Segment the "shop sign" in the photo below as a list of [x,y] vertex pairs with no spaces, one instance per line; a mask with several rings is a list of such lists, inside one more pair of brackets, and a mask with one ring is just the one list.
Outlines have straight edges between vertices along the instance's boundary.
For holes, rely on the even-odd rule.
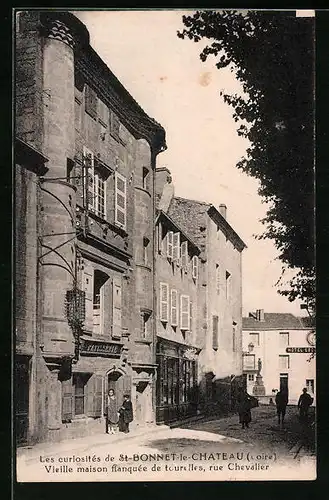
[[315,348],[313,347],[287,347],[286,349],[286,353],[315,353]]
[[81,355],[97,355],[101,356],[120,357],[123,345],[124,344],[120,344],[109,342],[96,342],[89,340],[81,339]]

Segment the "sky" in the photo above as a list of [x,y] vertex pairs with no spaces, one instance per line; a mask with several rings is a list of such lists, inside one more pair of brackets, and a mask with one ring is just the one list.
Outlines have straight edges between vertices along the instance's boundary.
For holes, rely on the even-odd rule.
[[215,66],[215,58],[209,58],[205,63],[200,60],[201,44],[179,39],[175,33],[183,28],[182,15],[191,13],[186,11],[127,11],[79,11],[74,13],[88,28],[91,45],[111,70],[146,112],[165,128],[168,149],[157,157],[157,167],[165,166],[171,171],[175,188],[174,195],[209,202],[216,206],[223,203],[227,205],[227,220],[247,245],[243,253],[243,315],[260,308],[270,312],[288,312],[301,316],[300,301],[291,302],[278,294],[275,285],[280,276],[282,264],[277,259],[278,254],[271,240],[259,241],[254,238],[254,234],[260,234],[265,230],[260,220],[265,214],[266,209],[257,193],[258,181],[248,176],[236,168],[237,163],[244,155],[249,142],[237,135],[237,126],[232,117],[232,110],[220,96],[220,89],[232,93],[242,93],[240,85],[228,68],[219,71]]

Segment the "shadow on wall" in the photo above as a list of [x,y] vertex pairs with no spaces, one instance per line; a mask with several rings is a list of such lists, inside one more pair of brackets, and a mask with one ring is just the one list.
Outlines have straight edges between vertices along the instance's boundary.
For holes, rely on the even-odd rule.
[[237,401],[238,395],[242,388],[246,390],[246,381],[245,376],[229,376],[217,379],[213,372],[207,372],[200,384],[199,395],[199,405],[198,403],[199,412],[206,415],[227,415],[237,410]]

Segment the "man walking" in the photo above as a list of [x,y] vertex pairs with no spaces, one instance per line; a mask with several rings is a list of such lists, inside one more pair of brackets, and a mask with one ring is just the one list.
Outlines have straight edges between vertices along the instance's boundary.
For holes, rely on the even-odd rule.
[[303,391],[299,399],[298,404],[299,414],[300,418],[300,422],[306,424],[308,421],[309,408],[312,404],[313,402],[313,398],[307,393],[307,389],[303,387]]
[[286,412],[286,408],[288,403],[288,395],[286,392],[282,391],[278,391],[275,398],[276,408],[277,409],[278,423],[279,427],[283,428],[284,424],[284,420]]

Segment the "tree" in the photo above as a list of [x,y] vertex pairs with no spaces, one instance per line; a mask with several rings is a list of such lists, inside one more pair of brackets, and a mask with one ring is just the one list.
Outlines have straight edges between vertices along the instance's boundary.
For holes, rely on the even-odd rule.
[[238,124],[238,134],[248,139],[250,144],[245,157],[237,164],[238,168],[260,181],[259,193],[267,207],[266,215],[262,222],[265,227],[264,233],[256,238],[273,240],[283,265],[279,284],[284,287],[285,270],[289,268],[297,271],[295,278],[288,281],[288,288],[280,289],[279,293],[287,296],[290,302],[298,298],[307,302],[311,308],[315,305],[314,220],[314,24],[312,18],[297,18],[294,11],[198,11],[192,15],[183,16],[184,29],[176,34],[183,39],[188,38],[196,42],[206,39],[211,40],[200,54],[200,60],[205,61],[209,55],[215,56],[217,69],[230,67],[242,85],[244,95],[220,93],[226,103],[234,109],[233,118]]

